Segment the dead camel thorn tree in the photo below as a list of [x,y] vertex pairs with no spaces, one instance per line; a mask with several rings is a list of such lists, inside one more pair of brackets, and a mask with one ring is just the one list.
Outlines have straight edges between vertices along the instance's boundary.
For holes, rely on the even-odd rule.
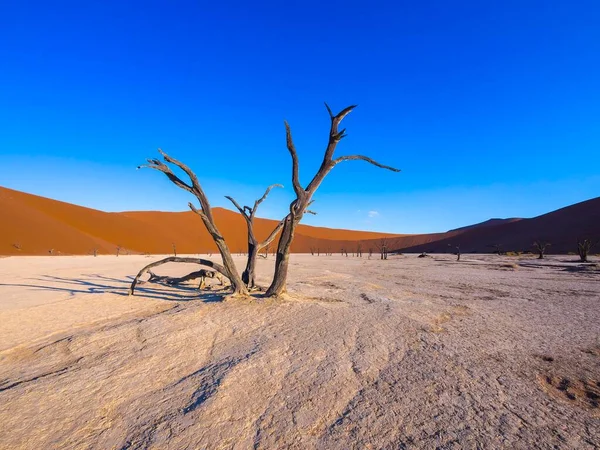
[[257,255],[262,249],[269,246],[281,229],[283,225],[283,219],[263,242],[258,242],[254,232],[254,218],[259,205],[265,200],[272,189],[276,187],[284,188],[281,184],[273,184],[267,188],[263,196],[259,199],[255,201],[253,207],[246,206],[242,207],[230,196],[226,196],[238,210],[245,220],[247,225],[248,249],[248,254],[246,267],[242,275],[242,280],[250,290],[255,287],[255,271]]
[[[461,256],[460,245],[456,245],[455,248],[456,249],[457,261],[460,261]],[[453,245],[449,244],[447,245],[450,247]]]
[[334,152],[339,142],[346,136],[345,129],[339,130],[339,124],[357,105],[346,107],[335,116],[329,106],[325,104],[331,120],[328,144],[320,167],[306,188],[302,187],[299,176],[299,162],[297,152],[292,137],[291,129],[286,120],[285,124],[287,148],[292,158],[292,185],[297,198],[290,203],[290,212],[285,219],[278,245],[273,280],[266,293],[267,296],[279,296],[286,291],[286,284],[289,261],[289,254],[295,231],[305,212],[312,201],[312,197],[331,169],[341,162],[352,160],[362,160],[381,168],[396,172],[400,170],[381,164],[368,157],[361,155],[355,155],[341,156],[334,159]]
[[578,239],[577,245],[577,249],[579,257],[581,262],[587,262],[588,255],[590,251],[599,241],[594,242],[592,239]]
[[164,173],[173,184],[182,189],[187,191],[196,197],[200,204],[200,210],[191,203],[187,203],[191,210],[201,218],[207,230],[213,239],[222,257],[223,266],[209,260],[198,258],[170,257],[151,264],[143,268],[134,279],[131,285],[129,293],[133,294],[137,282],[142,275],[152,268],[169,262],[192,263],[208,266],[216,270],[230,281],[233,295],[247,296],[249,293],[237,270],[230,251],[214,220],[211,206],[199,182],[197,177],[187,165],[171,157],[159,149],[166,163],[171,164],[181,169],[190,179],[189,184],[174,174],[169,166],[157,159],[148,159],[148,164],[137,168],[150,168]]
[[383,260],[387,260],[388,256],[388,243],[387,238],[381,238],[379,244],[376,244],[378,247],[380,251],[380,259]]
[[546,250],[551,244],[547,241],[538,239],[534,241],[533,245],[536,250],[538,254],[538,259],[543,259],[545,254]]
[[[339,142],[345,135],[345,129],[338,130],[339,124],[356,106],[349,106],[335,116],[326,104],[331,120],[329,139],[321,166],[305,189],[299,182],[299,163],[289,124],[285,121],[287,147],[292,159],[292,183],[297,198],[290,203],[290,212],[282,221],[281,234],[278,242],[273,280],[267,291],[267,296],[278,296],[285,292],[289,260],[289,255],[295,231],[305,213],[315,214],[307,209],[313,201],[312,197],[328,173],[340,162],[351,160],[362,160],[381,168],[397,172],[398,169],[381,164],[364,155],[350,155],[333,158],[334,152]],[[191,210],[199,215],[221,254],[223,265],[199,258],[170,257],[150,264],[142,269],[134,279],[130,288],[131,295],[140,277],[154,267],[170,262],[193,263],[211,267],[230,280],[233,295],[245,296],[249,294],[248,288],[238,273],[230,251],[215,223],[210,204],[196,176],[190,168],[181,162],[171,157],[159,149],[166,163],[176,166],[185,172],[190,180],[189,185],[174,174],[168,165],[156,159],[148,159],[148,165],[139,166],[157,170],[165,174],[172,183],[194,195],[200,203],[200,210],[191,203],[187,204]]]

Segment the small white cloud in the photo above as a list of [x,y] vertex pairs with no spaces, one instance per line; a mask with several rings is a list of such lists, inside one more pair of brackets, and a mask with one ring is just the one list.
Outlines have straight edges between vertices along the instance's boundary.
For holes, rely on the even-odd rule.
[[374,210],[372,210],[368,212],[368,217],[373,218],[379,216],[379,212]]

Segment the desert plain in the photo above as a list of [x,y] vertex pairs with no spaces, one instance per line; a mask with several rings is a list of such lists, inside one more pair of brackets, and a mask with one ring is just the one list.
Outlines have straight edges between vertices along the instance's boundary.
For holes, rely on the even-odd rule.
[[[41,256],[0,258],[0,449],[282,449],[379,449],[598,448],[600,444],[600,270],[595,257],[585,266],[573,256],[549,256],[541,262],[530,256],[463,255],[461,262],[449,254],[418,258],[416,254],[393,255],[388,259],[292,254],[287,295],[283,298],[229,298],[221,285],[200,291],[194,283],[179,288],[151,283],[140,284],[135,296],[127,296],[128,283],[141,267],[161,256]],[[258,261],[258,284],[267,285],[273,272],[273,256]],[[157,268],[157,274],[182,275],[193,266],[169,265]],[[244,257],[237,256],[236,263],[243,269]]]

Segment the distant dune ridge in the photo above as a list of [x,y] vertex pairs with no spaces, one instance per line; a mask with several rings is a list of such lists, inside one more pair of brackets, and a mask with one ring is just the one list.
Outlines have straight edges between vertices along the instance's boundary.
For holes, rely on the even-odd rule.
[[[192,212],[168,212],[144,211],[109,213],[46,198],[6,188],[0,187],[0,209],[3,215],[0,224],[0,255],[92,254],[95,248],[98,254],[113,254],[121,246],[121,254],[131,253],[172,254],[174,243],[179,254],[191,254],[216,252],[216,247],[198,217]],[[377,254],[379,241],[384,237],[388,238],[388,249],[409,252],[449,252],[458,244],[463,252],[491,253],[497,243],[505,251],[531,251],[533,239],[543,239],[552,243],[550,253],[565,253],[575,251],[577,237],[600,239],[600,196],[532,219],[495,219],[442,233],[406,235],[334,229],[300,225],[292,247],[292,253],[308,253],[312,249],[327,252],[339,253],[343,247],[351,253],[360,241],[364,255],[371,249]],[[216,221],[233,253],[244,252],[246,248],[246,226],[240,214],[223,208],[213,208]],[[278,221],[256,218],[255,228],[258,239],[264,239],[276,225]],[[277,246],[273,243],[270,252]]]

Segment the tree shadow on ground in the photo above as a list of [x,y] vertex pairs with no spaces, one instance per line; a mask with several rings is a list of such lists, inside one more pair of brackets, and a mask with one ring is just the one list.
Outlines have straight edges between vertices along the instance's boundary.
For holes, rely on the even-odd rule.
[[[8,286],[28,288],[38,290],[68,293],[72,296],[79,294],[110,294],[124,296],[129,296],[129,288],[133,277],[127,275],[126,279],[112,278],[97,274],[92,274],[76,278],[69,278],[45,275],[41,277],[28,279],[34,282],[30,284],[24,283],[0,283],[0,286]],[[144,282],[135,287],[135,297],[172,301],[201,301],[205,303],[221,302],[229,292],[228,288],[214,286],[215,290],[201,290],[191,284],[187,285],[170,286],[162,283],[152,283]]]

